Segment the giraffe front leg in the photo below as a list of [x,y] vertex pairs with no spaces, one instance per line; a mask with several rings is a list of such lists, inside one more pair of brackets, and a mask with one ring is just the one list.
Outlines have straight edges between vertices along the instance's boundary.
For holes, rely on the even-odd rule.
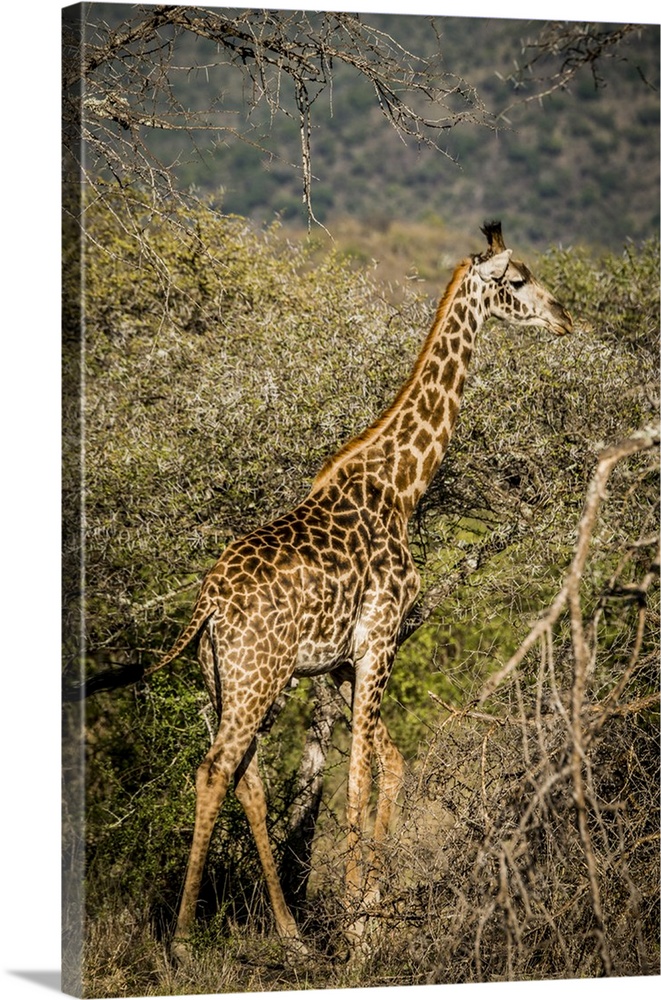
[[367,810],[371,785],[370,753],[366,770],[359,780],[361,784],[356,793],[360,819],[359,824],[349,823],[346,908],[350,918],[350,923],[345,933],[352,953],[357,957],[370,947],[362,942],[369,922],[373,929],[375,917],[370,912],[379,901],[383,864],[383,842],[388,832],[404,775],[404,759],[395,745],[384,723],[378,718],[374,727],[373,738],[373,747],[377,759],[379,791],[372,837],[366,845]]
[[365,821],[371,783],[371,770],[370,765],[371,749],[361,735],[357,740],[354,733],[352,745],[350,771],[347,801],[347,856],[345,882],[345,909],[347,916],[347,924],[345,934],[351,950],[355,948],[364,931],[365,923],[364,905],[365,881],[365,866],[363,852],[363,843],[365,831]]
[[377,726],[383,725],[378,718],[382,693],[390,671],[390,657],[375,658],[367,654],[362,660],[356,673],[353,702],[352,738],[347,799],[347,828],[346,907],[349,923],[346,933],[351,950],[355,949],[365,930],[365,907],[372,892],[373,876],[365,864],[364,847],[371,782],[371,764]]
[[394,742],[384,722],[379,718],[375,732],[375,747],[378,763],[378,770],[379,792],[373,837],[377,844],[383,841],[388,832],[404,778],[405,762],[403,757]]
[[378,902],[383,868],[383,853],[382,846],[389,830],[404,776],[405,761],[392,739],[384,722],[379,718],[375,729],[374,742],[378,768],[378,797],[372,839],[373,845],[367,870],[367,881],[365,893],[365,903],[368,907]]

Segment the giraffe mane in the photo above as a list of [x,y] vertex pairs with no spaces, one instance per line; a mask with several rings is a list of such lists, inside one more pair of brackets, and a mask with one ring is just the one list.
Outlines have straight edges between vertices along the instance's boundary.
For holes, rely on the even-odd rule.
[[416,379],[426,360],[439,328],[445,319],[451,302],[468,269],[472,262],[470,258],[465,258],[456,266],[451,279],[438,305],[432,326],[423,344],[411,373],[394,400],[375,422],[347,442],[336,452],[325,460],[312,485],[313,492],[325,484],[334,470],[349,456],[378,436],[387,424]]

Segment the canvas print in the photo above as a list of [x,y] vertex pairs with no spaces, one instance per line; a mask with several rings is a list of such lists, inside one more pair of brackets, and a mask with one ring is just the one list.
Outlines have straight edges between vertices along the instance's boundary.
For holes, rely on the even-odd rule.
[[659,27],[650,25],[243,8],[82,3],[63,11],[63,989],[74,996],[113,997],[654,976],[659,975],[659,456]]

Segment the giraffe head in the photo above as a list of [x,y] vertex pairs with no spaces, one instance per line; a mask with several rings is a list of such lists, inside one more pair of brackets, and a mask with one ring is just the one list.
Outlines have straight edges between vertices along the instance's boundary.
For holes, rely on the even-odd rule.
[[487,238],[488,248],[486,252],[473,258],[476,273],[484,285],[482,293],[487,315],[522,325],[532,325],[541,326],[558,335],[569,334],[573,325],[571,317],[562,305],[536,280],[527,266],[523,262],[511,260],[512,251],[506,248],[503,240],[500,221],[484,224],[482,231]]

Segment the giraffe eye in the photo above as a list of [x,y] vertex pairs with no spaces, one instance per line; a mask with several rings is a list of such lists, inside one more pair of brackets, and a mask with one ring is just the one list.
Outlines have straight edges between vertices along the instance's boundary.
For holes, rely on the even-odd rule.
[[521,288],[525,285],[525,281],[522,279],[510,280],[510,285],[513,289],[517,290]]

